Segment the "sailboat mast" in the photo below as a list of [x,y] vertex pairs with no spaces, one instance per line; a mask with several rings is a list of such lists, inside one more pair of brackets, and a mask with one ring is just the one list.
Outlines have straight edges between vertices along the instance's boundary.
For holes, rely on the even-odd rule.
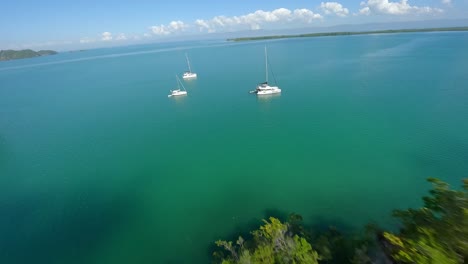
[[265,45],[265,67],[266,81],[268,84],[268,69],[267,54],[267,49]]
[[181,85],[183,89],[185,91],[186,91],[185,87],[182,83],[178,76],[176,74],[176,79],[178,88],[179,90]]
[[190,73],[191,71],[191,69],[188,57],[187,53],[185,53],[186,58],[189,70]]

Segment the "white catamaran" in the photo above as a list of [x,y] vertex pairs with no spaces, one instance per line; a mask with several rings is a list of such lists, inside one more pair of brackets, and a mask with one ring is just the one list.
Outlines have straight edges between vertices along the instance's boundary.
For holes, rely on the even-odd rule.
[[183,73],[183,79],[193,79],[197,78],[197,74],[191,71],[191,68],[187,53],[185,54],[186,58],[188,67],[189,70]]
[[[177,75],[176,74],[177,89],[174,90],[170,90],[171,94],[168,95],[168,97],[176,96],[187,95],[187,92],[185,88]],[[180,89],[180,86],[182,86],[183,90]]]
[[265,71],[266,77],[265,82],[261,83],[257,85],[256,90],[252,91],[251,92],[251,93],[255,93],[258,95],[265,95],[281,93],[281,89],[277,86],[270,86],[268,83],[268,62],[267,49],[265,45]]

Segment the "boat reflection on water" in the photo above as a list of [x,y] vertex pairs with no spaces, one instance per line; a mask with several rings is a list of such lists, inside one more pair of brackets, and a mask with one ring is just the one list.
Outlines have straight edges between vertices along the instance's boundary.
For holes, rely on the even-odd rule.
[[172,96],[172,100],[178,104],[178,105],[181,104],[185,104],[187,101],[187,96]]
[[280,99],[281,95],[282,94],[278,93],[277,94],[273,94],[258,96],[256,96],[257,100],[257,104],[258,110],[262,113],[270,113],[277,107],[281,100]]
[[262,102],[269,102],[277,99],[281,97],[281,93],[276,93],[274,94],[270,94],[258,96],[256,97],[257,99],[257,101]]

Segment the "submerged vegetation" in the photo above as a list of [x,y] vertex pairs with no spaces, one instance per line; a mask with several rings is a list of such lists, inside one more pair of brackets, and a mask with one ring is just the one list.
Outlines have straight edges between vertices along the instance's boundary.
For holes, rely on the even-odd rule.
[[215,242],[219,249],[213,253],[213,262],[222,264],[289,263],[299,264],[304,263],[324,263],[328,264],[337,263],[363,264],[378,263],[456,264],[461,263],[468,263],[468,178],[463,180],[463,188],[459,190],[454,190],[446,183],[434,178],[427,179],[433,186],[429,196],[423,197],[424,205],[420,208],[394,211],[393,216],[400,220],[400,230],[395,233],[383,230],[375,225],[368,225],[365,230],[359,234],[344,234],[335,228],[331,227],[327,230],[313,230],[302,224],[302,216],[293,213],[283,222],[274,217],[264,220],[262,225],[257,230],[251,231],[248,238],[239,236],[236,242],[220,240]]
[[37,52],[30,49],[26,49],[24,50],[17,50],[19,51],[13,50],[0,50],[0,61],[18,59],[28,58],[41,56],[52,55],[57,54],[57,52],[52,50],[43,50],[37,51]]
[[434,28],[412,29],[386,30],[364,31],[337,32],[312,33],[307,34],[285,35],[264,36],[254,37],[245,37],[228,39],[228,41],[243,41],[266,40],[273,39],[292,38],[313,37],[334,36],[355,35],[378,34],[404,33],[427,32],[432,32],[455,31],[468,31],[468,27],[449,27],[445,28]]

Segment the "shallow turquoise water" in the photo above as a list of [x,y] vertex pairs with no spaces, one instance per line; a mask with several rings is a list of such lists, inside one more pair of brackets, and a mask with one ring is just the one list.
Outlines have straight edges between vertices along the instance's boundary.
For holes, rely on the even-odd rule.
[[[439,177],[457,186],[468,170],[468,33],[419,33],[412,34],[352,36],[294,39],[264,42],[228,43],[222,41],[169,43],[95,50],[0,63],[0,263],[208,263],[212,241],[231,235],[271,213],[299,213],[310,223],[330,223],[351,228],[359,227],[372,219],[388,227],[394,223],[390,217],[391,209],[420,205],[420,197],[429,187],[423,180],[430,176]],[[267,44],[271,66],[283,94],[261,99],[248,93],[264,77],[263,48]],[[189,93],[186,98],[167,98],[168,91],[176,86],[174,75],[184,72],[186,50],[199,79],[184,83]]]

